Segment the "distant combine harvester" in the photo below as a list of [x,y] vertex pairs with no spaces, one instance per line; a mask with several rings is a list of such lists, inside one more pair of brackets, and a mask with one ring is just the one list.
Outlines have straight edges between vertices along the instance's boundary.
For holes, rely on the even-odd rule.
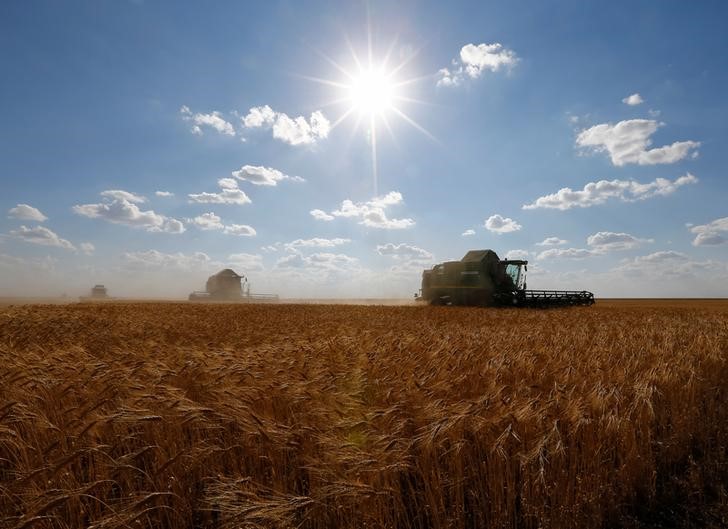
[[114,299],[108,295],[107,288],[102,284],[97,284],[90,290],[90,295],[86,296],[81,296],[79,301],[98,301],[109,300]]
[[250,285],[247,279],[244,275],[240,275],[228,268],[221,271],[209,277],[206,283],[205,291],[198,291],[192,292],[189,296],[189,301],[222,301],[267,303],[280,301],[278,295],[262,294],[251,294],[250,289]]

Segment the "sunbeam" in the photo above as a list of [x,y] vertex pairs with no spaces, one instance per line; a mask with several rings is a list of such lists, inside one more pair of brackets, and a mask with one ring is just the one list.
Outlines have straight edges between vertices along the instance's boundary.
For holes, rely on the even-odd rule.
[[377,149],[376,126],[375,119],[373,115],[370,118],[370,130],[372,159],[373,181],[373,192],[374,196],[378,196],[378,182],[377,159]]
[[423,127],[396,107],[392,107],[392,110],[411,125],[424,134],[429,138],[435,142],[440,143],[438,139]]

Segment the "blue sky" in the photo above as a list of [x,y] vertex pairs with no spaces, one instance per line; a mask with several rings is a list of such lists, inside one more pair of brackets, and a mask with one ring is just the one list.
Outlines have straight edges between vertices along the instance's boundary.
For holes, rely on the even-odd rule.
[[728,296],[728,185],[725,178],[728,110],[727,7],[721,2],[353,2],[195,3],[150,1],[6,2],[0,6],[0,102],[4,119],[0,123],[0,295],[79,293],[101,281],[117,296],[183,296],[219,268],[228,265],[249,276],[254,289],[290,297],[355,297],[412,296],[424,268],[479,247],[528,258],[532,288],[587,288],[602,296]]

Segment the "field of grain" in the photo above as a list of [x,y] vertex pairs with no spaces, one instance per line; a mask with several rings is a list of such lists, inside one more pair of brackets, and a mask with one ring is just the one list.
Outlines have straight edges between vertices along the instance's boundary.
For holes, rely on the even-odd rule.
[[23,528],[197,527],[410,528],[570,528],[681,526],[718,527],[728,523],[728,302],[617,302],[586,308],[534,310],[402,306],[125,304],[119,303],[0,307],[0,526]]

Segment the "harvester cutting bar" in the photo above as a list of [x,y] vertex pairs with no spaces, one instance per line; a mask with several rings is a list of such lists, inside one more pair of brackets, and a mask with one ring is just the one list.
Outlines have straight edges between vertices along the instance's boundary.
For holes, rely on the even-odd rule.
[[591,305],[595,303],[593,292],[583,291],[536,290],[525,290],[522,294],[522,298],[526,306],[539,307],[558,306],[581,305]]
[[279,302],[279,295],[261,294],[247,294],[241,299],[256,302]]

